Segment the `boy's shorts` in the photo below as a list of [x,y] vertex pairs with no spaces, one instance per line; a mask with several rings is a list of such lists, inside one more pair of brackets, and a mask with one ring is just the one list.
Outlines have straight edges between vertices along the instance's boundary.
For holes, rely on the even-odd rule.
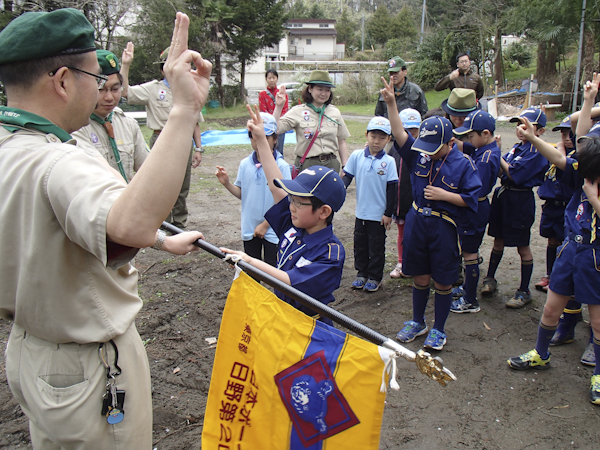
[[534,195],[531,189],[524,190],[506,189],[500,187],[495,190],[492,202],[489,220],[488,234],[493,237],[504,240],[504,245],[508,247],[524,247],[530,245],[531,228],[534,222],[535,216],[535,200]]
[[478,231],[474,234],[470,235],[462,235],[460,238],[461,245],[461,249],[463,253],[478,253],[480,247],[485,233],[485,228],[484,230]]
[[[560,295],[569,296],[575,295],[575,300],[581,303],[597,305],[600,305],[600,291],[596,288],[600,282],[600,243],[595,245],[583,244],[577,243],[573,234],[558,249],[557,256],[550,279],[549,289]],[[577,266],[577,270],[573,269]]]
[[411,208],[407,215],[404,232],[403,262],[402,269],[405,275],[413,276],[430,274],[434,281],[442,285],[452,285],[458,278],[458,270],[460,259],[456,227],[448,221],[436,216],[425,216]]
[[541,237],[558,239],[561,242],[564,238],[564,214],[567,202],[555,200],[547,200],[542,207],[542,213],[540,221],[540,233]]
[[461,249],[463,253],[478,253],[480,247],[482,243],[486,228],[488,224],[490,212],[490,205],[489,201],[486,197],[485,200],[480,200],[478,203],[478,208],[474,218],[469,228],[476,230],[473,232],[461,232],[460,235]]

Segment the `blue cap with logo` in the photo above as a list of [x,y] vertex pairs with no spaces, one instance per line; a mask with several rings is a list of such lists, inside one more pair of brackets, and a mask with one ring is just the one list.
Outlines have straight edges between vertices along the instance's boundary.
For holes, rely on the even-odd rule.
[[422,120],[420,113],[416,110],[411,108],[406,108],[399,113],[399,116],[402,122],[405,129],[410,129],[419,128]]
[[536,124],[542,127],[546,127],[547,119],[545,113],[541,109],[535,108],[527,108],[516,117],[511,118],[509,122],[522,122],[521,118],[527,118],[532,124]]
[[487,130],[491,132],[495,132],[495,120],[492,115],[484,111],[478,110],[472,112],[466,117],[462,126],[454,130],[454,133],[458,135],[463,135],[473,131],[482,131]]
[[553,128],[552,131],[572,130],[570,117],[569,115],[562,120],[560,124]]
[[432,116],[424,121],[420,127],[419,136],[415,142],[413,143],[412,150],[421,152],[428,155],[432,155],[438,152],[444,144],[446,144],[453,138],[452,125],[448,119],[437,116]]
[[391,126],[389,121],[387,118],[380,116],[376,116],[371,119],[367,127],[367,132],[374,130],[379,130],[387,134],[387,135],[391,135]]
[[275,119],[272,115],[268,113],[260,112],[260,115],[262,119],[265,133],[266,136],[269,136],[275,134],[277,130],[277,123]]
[[334,212],[337,212],[342,206],[345,200],[346,194],[346,190],[343,182],[338,172],[333,169],[322,166],[316,165],[305,169],[293,180],[274,179],[274,184],[281,188],[289,194],[300,197],[315,197],[331,207]]

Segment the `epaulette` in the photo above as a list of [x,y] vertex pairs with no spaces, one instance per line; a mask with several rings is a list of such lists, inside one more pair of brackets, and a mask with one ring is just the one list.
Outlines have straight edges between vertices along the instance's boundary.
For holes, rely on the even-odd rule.
[[328,258],[330,260],[335,260],[339,261],[340,260],[341,250],[340,245],[335,243],[329,243],[328,246],[329,247]]

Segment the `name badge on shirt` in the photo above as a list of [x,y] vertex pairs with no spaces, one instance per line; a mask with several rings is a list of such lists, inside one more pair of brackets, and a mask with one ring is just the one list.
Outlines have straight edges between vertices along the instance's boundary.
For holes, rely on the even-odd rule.
[[303,118],[305,121],[309,121],[310,119],[309,111],[303,111],[302,114],[303,114]]
[[159,93],[158,97],[160,101],[164,101],[166,97],[166,90],[161,89],[160,91],[159,89]]
[[310,261],[304,258],[305,257],[300,257],[298,261],[296,262],[295,266],[299,268],[302,267],[312,264],[312,261]]
[[285,248],[288,244],[293,242],[294,238],[297,233],[297,229],[296,231],[293,227],[284,233],[284,238],[285,236],[286,240],[282,239],[280,243],[280,247],[281,249]]
[[425,165],[427,162],[431,160],[431,159],[428,155],[421,153],[420,156],[421,156],[420,161],[419,161],[421,165]]

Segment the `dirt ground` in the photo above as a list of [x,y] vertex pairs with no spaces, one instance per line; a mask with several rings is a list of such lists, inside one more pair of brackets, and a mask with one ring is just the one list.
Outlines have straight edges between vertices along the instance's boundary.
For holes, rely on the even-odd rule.
[[[534,302],[521,310],[506,310],[504,303],[519,285],[520,267],[516,249],[507,249],[498,272],[499,292],[488,298],[479,298],[483,309],[479,314],[450,315],[447,324],[448,343],[440,355],[459,380],[444,387],[420,374],[414,364],[399,360],[399,391],[389,391],[382,425],[380,449],[598,449],[600,408],[591,405],[587,398],[592,370],[580,364],[579,359],[588,341],[589,325],[585,322],[578,326],[574,344],[553,348],[553,369],[542,372],[515,372],[508,368],[505,359],[533,348],[545,295],[533,289]],[[140,294],[145,303],[136,323],[147,349],[152,374],[154,419],[154,448],[160,450],[199,449],[207,395],[215,350],[204,339],[218,336],[222,313],[234,270],[226,263],[204,252],[178,257],[147,248],[136,260],[140,275]],[[346,203],[334,220],[335,232],[346,247],[347,256],[342,285],[336,292],[335,309],[392,338],[411,315],[411,280],[392,280],[389,275],[396,262],[396,231],[388,232],[385,278],[382,289],[372,294],[352,291],[349,286],[355,275],[352,258],[355,189],[353,184],[349,189]],[[192,191],[189,198],[190,220],[188,229],[202,230],[208,243],[242,249],[239,220],[240,203],[221,186],[214,176],[215,164],[224,165],[233,176],[240,160],[251,152],[249,147],[238,146],[228,149],[209,147],[199,168],[194,171]],[[0,357],[0,447],[8,449],[30,449],[28,423],[6,384],[3,353]],[[532,285],[545,273],[545,240],[539,237],[536,223],[531,237],[535,263]],[[500,127],[505,151],[515,142],[513,126]],[[491,239],[486,236],[482,250],[484,275],[491,250]],[[11,325],[0,320],[0,341],[5,345]],[[406,346],[415,352],[423,345],[423,339],[419,338]],[[558,133],[547,133],[547,141],[558,142]],[[426,314],[429,323],[433,321],[432,300]],[[285,149],[286,160],[291,161],[290,147]]]

